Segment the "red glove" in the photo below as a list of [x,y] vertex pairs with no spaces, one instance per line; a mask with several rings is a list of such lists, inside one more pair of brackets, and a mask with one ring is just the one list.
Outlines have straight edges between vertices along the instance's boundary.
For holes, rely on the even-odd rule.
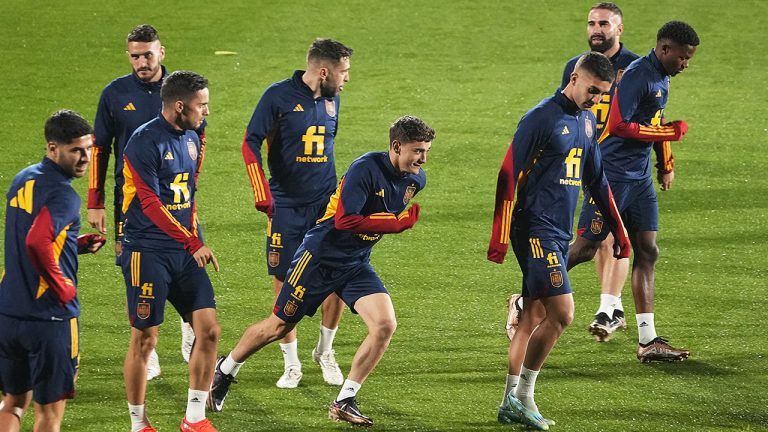
[[618,259],[626,258],[630,258],[631,248],[631,244],[628,238],[626,231],[622,229],[614,234],[614,257]]
[[268,218],[272,219],[273,211],[273,207],[272,203],[262,204],[260,203],[255,205],[256,209],[266,214]]
[[673,126],[675,133],[675,141],[680,141],[687,132],[688,130],[688,126],[686,122],[682,120],[677,120],[667,124]]
[[102,236],[97,234],[90,233],[78,236],[77,241],[78,250],[78,254],[92,253],[96,253],[106,242],[106,238]]

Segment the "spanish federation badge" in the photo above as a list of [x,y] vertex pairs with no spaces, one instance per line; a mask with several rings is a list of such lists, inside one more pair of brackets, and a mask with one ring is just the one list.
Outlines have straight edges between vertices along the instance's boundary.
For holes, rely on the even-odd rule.
[[563,284],[563,276],[561,271],[554,271],[550,273],[550,277],[551,283],[553,287],[558,288],[562,286]]
[[188,153],[192,160],[197,160],[198,156],[197,148],[195,143],[192,139],[188,139],[187,144]]
[[408,204],[409,202],[413,197],[415,195],[416,189],[415,185],[411,185],[407,187],[403,198],[403,202],[404,204]]
[[332,117],[336,116],[336,111],[335,102],[332,100],[325,100],[325,106],[326,112],[328,116]]
[[589,118],[585,118],[585,132],[587,136],[587,137],[591,139],[593,136],[593,129],[592,124]]
[[146,302],[140,302],[137,306],[137,317],[142,320],[146,319],[150,316],[151,312],[151,310],[150,303]]

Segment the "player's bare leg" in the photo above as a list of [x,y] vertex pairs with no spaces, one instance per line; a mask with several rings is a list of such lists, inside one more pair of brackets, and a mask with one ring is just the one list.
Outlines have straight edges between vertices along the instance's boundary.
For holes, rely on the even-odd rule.
[[34,432],[59,432],[64,415],[66,403],[66,400],[61,400],[56,402],[42,405],[34,402],[34,411],[35,415],[34,428]]
[[216,412],[222,411],[225,400],[229,392],[231,384],[235,383],[235,377],[246,360],[252,355],[268,344],[284,337],[295,328],[296,323],[288,323],[271,313],[267,318],[248,327],[241,337],[237,344],[228,356],[220,358],[216,363],[208,401],[208,408]]
[[157,325],[143,329],[131,328],[131,338],[124,364],[124,380],[132,425],[132,429],[138,430],[142,427],[150,426],[150,423],[144,411],[146,388],[147,383],[146,379],[148,358],[156,346],[159,328]]
[[0,409],[0,432],[19,432],[21,427],[21,420],[24,414],[32,400],[32,392],[31,390],[23,394],[17,395],[5,394],[2,406]]
[[546,316],[546,311],[542,303],[538,301],[532,302],[529,298],[523,297],[523,307],[526,313],[522,315],[517,331],[514,336],[509,345],[508,356],[509,361],[508,374],[514,376],[519,376],[525,357],[529,341],[531,335],[541,322]]
[[322,316],[320,334],[317,345],[312,351],[312,360],[320,366],[324,380],[327,384],[334,385],[342,385],[344,379],[335,357],[335,352],[333,349],[333,343],[340,319],[345,307],[344,303],[338,295],[333,293],[321,304]]
[[397,325],[394,309],[390,296],[384,293],[376,293],[362,297],[355,302],[354,307],[368,328],[368,334],[359,347],[354,356],[349,374],[343,384],[340,392],[336,399],[329,408],[329,418],[338,421],[344,421],[354,424],[365,426],[373,425],[373,420],[362,414],[357,407],[355,397],[361,386],[386,352]]
[[216,363],[217,348],[220,335],[220,327],[217,321],[214,308],[205,308],[194,311],[186,316],[194,331],[196,338],[189,360],[189,384],[187,408],[181,426],[183,430],[210,430],[205,427],[212,427],[205,414],[205,408],[210,389],[214,371],[211,367]]
[[574,304],[572,294],[565,294],[551,297],[544,297],[533,302],[539,302],[543,305],[546,312],[546,316],[540,323],[531,336],[528,345],[528,347],[523,364],[527,369],[534,370],[540,370],[544,362],[562,334],[572,321],[574,312]]
[[575,239],[569,246],[567,265],[567,270],[570,270],[577,265],[592,260],[599,249],[600,243],[586,239],[577,235]]
[[630,232],[630,239],[634,253],[634,258],[632,270],[632,288],[636,311],[639,339],[637,354],[638,359],[642,362],[659,361],[667,361],[671,362],[685,360],[689,355],[689,351],[672,347],[667,341],[656,334],[654,318],[654,286],[655,266],[659,253],[656,243],[656,232],[652,231]]
[[[302,377],[302,365],[298,357],[298,351],[297,334],[295,327],[280,340],[280,348],[283,355],[284,363],[284,369],[283,373],[275,385],[279,388],[286,388],[288,389],[297,387]],[[276,300],[279,295],[284,281],[274,276],[273,281],[273,286]]]

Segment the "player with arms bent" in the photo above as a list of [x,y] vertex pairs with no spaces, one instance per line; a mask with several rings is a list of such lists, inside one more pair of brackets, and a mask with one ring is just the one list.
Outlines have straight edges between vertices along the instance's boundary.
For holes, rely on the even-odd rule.
[[541,416],[533,398],[535,382],[541,367],[560,336],[573,319],[574,307],[566,266],[568,262],[568,243],[572,237],[572,222],[582,183],[592,193],[595,201],[606,216],[606,221],[616,238],[615,253],[619,258],[629,255],[629,243],[604,174],[595,134],[595,119],[589,109],[609,92],[614,78],[613,68],[608,58],[599,53],[587,53],[579,59],[568,85],[540,103],[522,118],[508,150],[498,177],[492,235],[488,251],[488,260],[502,264],[510,241],[523,274],[523,293],[525,313],[509,347],[509,369],[504,399],[498,411],[498,420],[502,423],[521,423],[540,430],[548,430],[550,423]]
[[289,333],[304,316],[312,316],[327,297],[335,293],[366,323],[368,334],[356,352],[349,374],[328,413],[331,419],[369,426],[374,422],[358,410],[355,396],[386,350],[396,327],[395,312],[387,290],[370,264],[370,251],[384,234],[401,232],[413,227],[418,219],[420,209],[416,202],[406,211],[411,200],[426,185],[426,176],[421,167],[426,161],[435,134],[433,129],[415,116],[400,117],[391,127],[389,151],[367,153],[353,162],[331,198],[324,215],[306,235],[295,256],[274,307],[272,315],[247,329],[232,352],[218,361],[209,404],[217,411],[222,409],[230,386],[245,360],[263,347]]
[[5,394],[0,412],[0,432],[19,431],[24,413],[33,398],[35,415],[34,430],[38,432],[58,432],[62,421],[66,402],[75,396],[75,379],[79,365],[79,325],[80,305],[77,295],[78,254],[97,251],[107,239],[95,234],[78,235],[80,227],[80,198],[71,185],[72,179],[84,177],[89,162],[93,139],[91,126],[76,112],[61,109],[49,117],[45,125],[47,152],[41,163],[26,168],[14,177],[7,195],[5,230],[5,270],[0,283],[0,389]]
[[[631,284],[635,306],[639,338],[637,357],[640,361],[681,361],[689,357],[689,351],[672,347],[666,340],[656,334],[654,319],[654,272],[659,252],[656,243],[658,227],[658,203],[651,176],[650,149],[655,141],[680,141],[689,128],[683,120],[664,123],[663,114],[668,95],[670,78],[686,69],[699,44],[698,34],[688,24],[678,21],[671,21],[658,30],[656,47],[646,56],[636,60],[627,68],[615,91],[607,127],[610,136],[603,140],[601,147],[606,173],[616,197],[618,207],[629,231],[634,255]],[[606,234],[604,230],[592,229],[603,224],[602,214],[587,201],[578,225],[583,232],[570,247],[569,268],[591,259]],[[585,218],[585,214],[593,216]]]

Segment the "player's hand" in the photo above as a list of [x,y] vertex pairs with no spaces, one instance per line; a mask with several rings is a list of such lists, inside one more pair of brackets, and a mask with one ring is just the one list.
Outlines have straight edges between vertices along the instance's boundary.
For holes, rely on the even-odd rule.
[[262,212],[266,214],[268,218],[272,219],[273,211],[273,206],[271,202],[269,203],[257,203],[255,206],[257,210]]
[[90,233],[78,236],[77,240],[78,250],[78,254],[91,253],[96,253],[106,242],[106,238],[102,236],[97,234]]
[[674,178],[674,171],[664,172],[666,171],[659,170],[657,173],[657,177],[658,181],[661,186],[661,190],[664,191],[671,189]]
[[669,125],[673,126],[675,133],[675,137],[674,141],[680,141],[687,132],[688,130],[688,126],[686,122],[682,120],[677,120],[670,123]]
[[88,223],[102,234],[107,234],[106,225],[106,217],[104,209],[87,209],[87,215]]
[[613,247],[614,251],[614,256],[616,259],[629,258],[631,251],[631,245],[626,231],[623,226],[619,226],[620,229],[613,233],[614,235],[614,243]]
[[216,272],[220,271],[219,270],[219,265],[216,258],[211,249],[204,245],[193,254],[193,257],[201,269],[208,263],[212,263]]
[[408,213],[408,217],[401,219],[403,225],[403,230],[412,228],[418,220],[420,213],[420,207],[417,203],[413,203],[411,207],[409,208]]
[[118,240],[115,243],[115,253],[116,257],[120,257],[122,254],[122,241]]

